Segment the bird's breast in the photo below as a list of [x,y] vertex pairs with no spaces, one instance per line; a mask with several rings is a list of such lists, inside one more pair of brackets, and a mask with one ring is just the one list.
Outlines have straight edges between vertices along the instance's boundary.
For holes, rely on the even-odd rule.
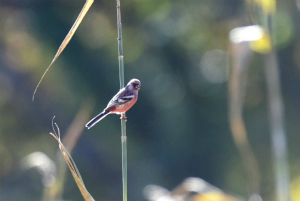
[[127,111],[134,105],[137,100],[137,98],[136,98],[132,99],[133,100],[127,102],[127,103],[119,105],[116,106],[114,111],[112,112],[115,113],[122,113]]

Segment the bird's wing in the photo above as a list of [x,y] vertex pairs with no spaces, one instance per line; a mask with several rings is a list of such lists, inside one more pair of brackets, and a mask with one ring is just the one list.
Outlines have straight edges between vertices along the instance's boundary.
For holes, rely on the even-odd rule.
[[126,103],[134,98],[134,93],[130,91],[125,88],[124,88],[120,90],[110,101],[107,106],[107,108],[110,108],[117,105],[121,105]]

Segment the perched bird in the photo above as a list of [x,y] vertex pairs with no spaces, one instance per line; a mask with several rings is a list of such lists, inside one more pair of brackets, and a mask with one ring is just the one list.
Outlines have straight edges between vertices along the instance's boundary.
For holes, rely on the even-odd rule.
[[99,114],[87,123],[85,127],[89,129],[94,126],[94,125],[105,117],[109,114],[113,113],[117,114],[121,114],[127,111],[134,105],[138,98],[138,92],[140,88],[141,84],[141,82],[137,79],[133,79],[128,82],[128,83],[125,88],[120,89],[120,90],[110,101],[105,109]]

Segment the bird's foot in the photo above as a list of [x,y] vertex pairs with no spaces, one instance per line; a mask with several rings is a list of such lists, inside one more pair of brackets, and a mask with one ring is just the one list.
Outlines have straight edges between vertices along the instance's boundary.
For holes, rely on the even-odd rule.
[[122,113],[120,119],[125,119],[123,120],[127,121],[127,118],[124,113]]

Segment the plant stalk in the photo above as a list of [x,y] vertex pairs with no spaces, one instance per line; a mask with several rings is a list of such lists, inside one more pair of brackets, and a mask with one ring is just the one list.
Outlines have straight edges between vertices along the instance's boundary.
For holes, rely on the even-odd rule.
[[290,199],[289,172],[287,144],[287,139],[285,129],[284,107],[280,84],[279,68],[275,50],[273,43],[273,32],[272,28],[273,22],[272,15],[267,17],[267,29],[270,35],[271,39],[271,51],[265,58],[265,68],[267,84],[268,91],[269,107],[270,124],[271,136],[271,140],[273,156],[273,161],[275,170],[276,192],[276,201],[289,201]]
[[[122,175],[123,195],[123,201],[127,201],[127,146],[126,125],[126,116],[124,112],[121,116],[121,138],[122,158]],[[117,20],[118,40],[118,54],[119,68],[119,72],[120,88],[124,88],[124,62],[123,49],[122,28],[121,17],[120,0],[117,0]]]
[[242,42],[244,43],[232,43],[232,67],[231,74],[229,82],[229,117],[232,134],[234,142],[243,161],[249,185],[248,188],[249,193],[249,197],[255,196],[259,195],[260,187],[260,173],[257,161],[254,154],[249,142],[248,136],[243,117],[243,109],[246,87],[247,73],[252,52],[250,51],[248,43]]

